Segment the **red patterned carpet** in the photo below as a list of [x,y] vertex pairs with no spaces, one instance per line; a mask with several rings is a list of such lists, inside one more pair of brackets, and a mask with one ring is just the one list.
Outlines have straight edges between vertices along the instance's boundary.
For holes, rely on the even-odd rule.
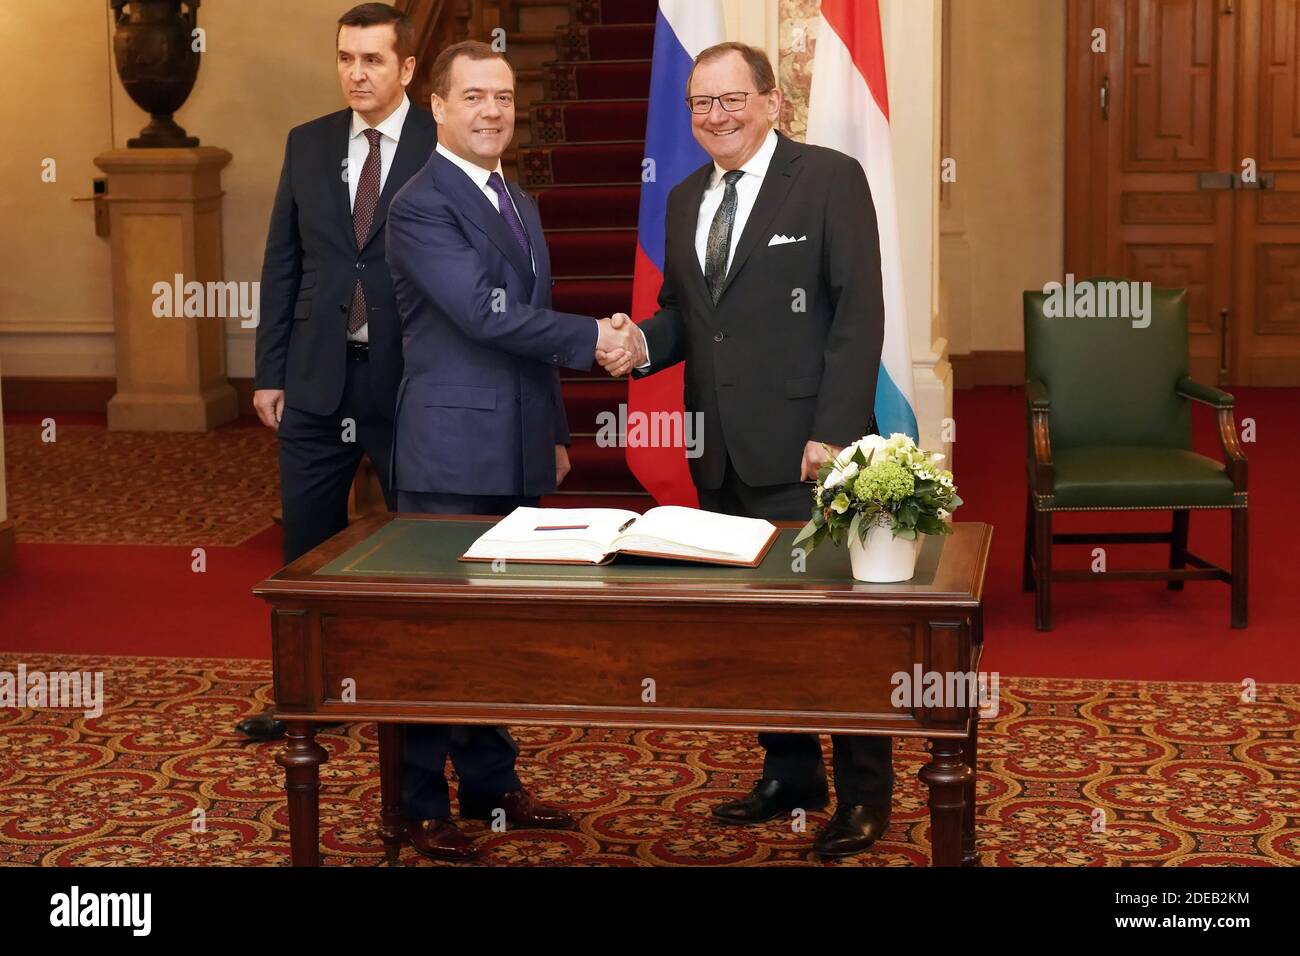
[[[1125,866],[1294,865],[1300,861],[1300,685],[1260,686],[1254,703],[1243,703],[1236,685],[1001,679],[1001,714],[983,727],[979,765],[978,841],[983,865]],[[0,861],[12,865],[288,865],[287,819],[274,745],[241,746],[229,727],[269,698],[269,667],[264,661],[21,655],[29,670],[104,670],[105,712],[91,719],[71,710],[0,709]],[[762,761],[752,736],[726,733],[518,728],[521,774],[538,794],[576,810],[580,826],[575,832],[527,831],[494,835],[477,823],[465,828],[483,840],[485,865],[805,865],[811,835],[826,814],[810,814],[807,834],[778,823],[743,829],[715,826],[707,812],[713,802],[747,789]],[[322,769],[322,845],[326,865],[379,865],[377,760],[374,725],[359,725],[321,737],[331,757]],[[872,853],[834,865],[908,866],[928,863],[928,812],[916,772],[926,759],[920,741],[899,741],[896,751],[897,784],[891,828]],[[433,865],[406,849],[403,863]],[[0,670],[16,670],[17,658],[0,657]]]
[[[60,444],[45,448],[31,418],[11,416],[6,424],[10,513],[19,527],[18,573],[0,579],[0,669],[105,669],[108,710],[93,720],[68,711],[0,709],[0,864],[207,863],[282,865],[288,862],[283,794],[274,745],[243,747],[230,727],[269,698],[269,664],[255,658],[269,653],[266,608],[248,589],[279,566],[279,530],[268,525],[276,481],[273,438],[259,428],[230,427],[205,436],[110,434],[90,420],[60,426]],[[1239,389],[1239,414],[1268,422],[1267,439],[1251,447],[1252,547],[1251,628],[1227,629],[1227,588],[1206,582],[1176,594],[1143,582],[1061,586],[1054,633],[1033,631],[1031,597],[1018,589],[1023,497],[1023,398],[1018,390],[989,388],[954,396],[962,433],[954,458],[967,505],[960,517],[995,526],[986,596],[986,669],[1000,671],[1004,712],[985,729],[980,757],[979,845],[985,865],[1294,864],[1300,857],[1300,651],[1295,642],[1293,521],[1288,506],[1300,405],[1293,390]],[[760,765],[759,751],[749,735],[520,728],[523,774],[539,793],[580,811],[578,832],[484,835],[487,864],[803,864],[817,814],[803,835],[775,825],[755,830],[719,829],[706,814],[711,801],[747,789]],[[328,864],[378,864],[376,747],[372,725],[322,737],[333,758],[323,769],[323,830]],[[912,865],[929,860],[925,793],[914,773],[925,761],[920,742],[899,742],[894,823],[877,850],[846,865]],[[1226,521],[1194,520],[1193,546],[1213,559],[1226,556]],[[209,548],[206,573],[194,574],[190,548],[220,539],[234,546]],[[1215,454],[1212,419],[1197,418],[1197,449]],[[1257,703],[1244,705],[1237,696],[1244,677],[1260,682]],[[205,810],[206,833],[194,830],[193,810]],[[1107,829],[1091,829],[1100,808]]]
[[236,546],[271,525],[279,494],[274,435],[265,428],[237,425],[199,434],[173,433],[113,432],[99,424],[56,424],[52,434],[38,423],[6,421],[4,434],[9,512],[14,520],[19,543],[48,543],[167,545],[191,547]]

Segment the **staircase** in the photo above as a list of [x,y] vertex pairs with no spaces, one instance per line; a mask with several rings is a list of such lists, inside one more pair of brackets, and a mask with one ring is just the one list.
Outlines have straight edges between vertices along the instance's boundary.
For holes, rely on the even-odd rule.
[[[502,162],[506,173],[537,198],[552,261],[555,309],[600,317],[630,310],[640,189],[657,0],[397,0],[416,25],[421,66],[411,92],[417,102],[427,103],[424,75],[437,52],[456,40],[471,38],[492,42],[495,27],[505,29],[505,52],[516,76],[516,135]],[[563,371],[563,391],[572,438],[571,471],[562,489],[543,503],[555,507],[619,507],[642,511],[655,504],[627,467],[623,447],[599,448],[594,440],[600,411],[616,412],[627,397],[627,381],[611,379],[596,366],[590,373]]]
[[[516,0],[520,31],[506,33],[507,55],[517,72],[517,114],[528,119],[518,124],[513,152],[519,184],[537,198],[552,262],[555,309],[600,317],[630,310],[641,175],[656,8],[656,0]],[[594,440],[600,411],[616,412],[627,397],[626,380],[612,380],[597,367],[591,373],[563,372],[563,391],[572,435],[571,472],[561,491],[544,502],[551,507],[621,507],[642,511],[655,504],[628,469],[623,448],[599,448]]]

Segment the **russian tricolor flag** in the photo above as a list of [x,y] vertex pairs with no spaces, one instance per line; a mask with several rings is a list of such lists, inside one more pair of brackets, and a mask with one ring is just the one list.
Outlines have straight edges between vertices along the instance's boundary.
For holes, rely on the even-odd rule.
[[878,0],[822,0],[815,50],[807,136],[808,143],[831,147],[858,159],[866,172],[877,214],[881,259],[885,320],[884,343],[874,408],[879,434],[904,433],[919,441],[900,249],[886,73]]
[[[654,315],[663,278],[667,199],[672,188],[710,159],[691,134],[691,116],[685,104],[686,86],[695,55],[726,38],[721,4],[716,0],[660,0],[656,21],[646,139],[646,157],[654,161],[654,179],[642,184],[631,317],[639,322]],[[631,471],[660,504],[698,506],[683,448],[628,447],[627,458]],[[629,385],[629,414],[671,411],[683,415],[683,368],[682,364],[645,379],[633,379]]]

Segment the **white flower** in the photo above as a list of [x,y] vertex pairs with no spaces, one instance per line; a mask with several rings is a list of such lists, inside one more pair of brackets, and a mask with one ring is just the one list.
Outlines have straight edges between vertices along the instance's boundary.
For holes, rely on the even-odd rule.
[[852,447],[861,449],[864,456],[873,461],[879,460],[880,454],[886,447],[887,441],[879,435],[868,435],[858,440]]
[[823,486],[827,490],[835,488],[854,477],[859,470],[859,465],[855,462],[851,462],[841,470],[837,465],[827,477]]

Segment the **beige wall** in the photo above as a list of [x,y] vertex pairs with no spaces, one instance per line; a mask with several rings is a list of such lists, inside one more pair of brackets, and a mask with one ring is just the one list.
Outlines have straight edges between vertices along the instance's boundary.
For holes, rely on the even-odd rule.
[[[108,244],[94,235],[91,205],[71,202],[74,196],[89,196],[96,170],[92,157],[112,144],[108,83],[107,4],[83,0],[57,3],[0,3],[0,62],[24,66],[23,97],[6,96],[0,119],[7,132],[5,148],[0,151],[0,220],[0,275],[0,352],[6,375],[112,375],[112,324]],[[56,182],[42,182],[42,162],[47,158],[55,160]],[[57,58],[57,62],[40,63],[46,56]]]
[[1059,0],[951,0],[949,152],[957,161],[957,181],[950,185],[941,212],[941,280],[945,305],[944,324],[952,355],[978,351],[1018,351],[1023,348],[1021,292],[1062,277],[1064,240],[1065,4]]
[[[24,116],[11,115],[16,100],[7,99],[4,128],[25,127],[31,135],[12,137],[0,155],[0,176],[7,185],[0,195],[0,216],[5,224],[39,223],[38,231],[0,230],[0,256],[7,276],[0,294],[0,354],[8,376],[110,377],[114,374],[108,241],[94,236],[90,205],[71,203],[71,196],[90,195],[96,153],[124,145],[149,119],[126,95],[112,65],[112,19],[103,0],[61,0],[49,3],[0,3],[0,58],[9,63],[30,63],[32,49],[58,51],[58,83],[46,83],[47,71],[36,69],[30,89],[37,102],[24,104]],[[221,146],[235,155],[224,175],[224,269],[227,280],[258,280],[266,226],[289,128],[343,106],[333,66],[334,23],[349,3],[318,0],[221,0],[200,6],[199,21],[208,42],[195,88],[176,120],[205,145]],[[230,320],[227,329],[229,376],[251,377],[253,364],[252,333]],[[58,161],[58,183],[46,185],[40,181],[40,160],[48,155]]]
[[766,50],[774,65],[780,60],[780,17],[778,0],[722,0],[725,27],[727,39],[743,42]]

